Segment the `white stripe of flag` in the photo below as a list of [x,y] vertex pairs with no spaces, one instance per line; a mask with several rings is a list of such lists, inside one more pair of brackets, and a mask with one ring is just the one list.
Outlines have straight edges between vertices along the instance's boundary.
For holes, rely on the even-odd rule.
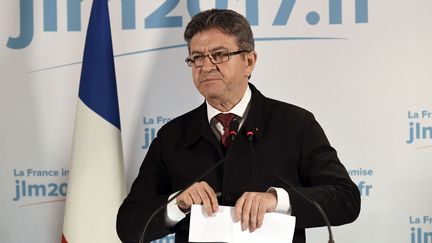
[[94,0],[92,7],[85,45],[76,115],[72,153],[63,227],[62,243],[103,243],[120,242],[116,233],[116,216],[125,194],[124,172],[119,113],[115,73],[109,17],[107,0]]

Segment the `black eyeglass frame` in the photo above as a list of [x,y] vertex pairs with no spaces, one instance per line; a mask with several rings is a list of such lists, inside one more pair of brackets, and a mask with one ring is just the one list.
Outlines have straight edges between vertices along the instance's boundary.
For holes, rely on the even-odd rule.
[[[239,50],[237,51],[232,52],[226,51],[215,51],[206,55],[196,55],[198,56],[202,56],[204,61],[206,57],[210,57],[209,58],[213,65],[214,64],[219,64],[227,62],[231,59],[231,56],[237,55],[246,52],[251,52],[247,50]],[[219,62],[215,62],[215,59],[211,56],[216,53],[227,53],[228,59],[225,61]],[[200,67],[204,64],[198,66],[193,63],[195,62],[192,62],[193,58],[191,57],[187,57],[186,56],[185,61],[189,67]]]

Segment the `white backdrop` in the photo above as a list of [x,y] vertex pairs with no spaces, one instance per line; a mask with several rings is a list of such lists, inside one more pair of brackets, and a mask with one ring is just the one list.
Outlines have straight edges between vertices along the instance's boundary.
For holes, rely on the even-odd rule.
[[[314,113],[362,193],[362,209],[359,219],[353,224],[334,228],[336,242],[392,242],[423,243],[432,242],[432,194],[429,188],[432,184],[432,15],[432,2],[426,0],[398,1],[347,0],[307,1],[283,0],[220,0],[210,1],[188,0],[183,1],[173,0],[158,1],[111,0],[109,4],[117,75],[126,176],[128,189],[137,174],[139,166],[156,131],[169,120],[199,105],[203,100],[193,86],[190,70],[183,61],[188,53],[182,37],[185,26],[197,9],[208,9],[216,6],[234,9],[248,17],[255,33],[258,62],[251,80],[265,95],[304,107]],[[21,0],[1,2],[0,21],[0,242],[10,243],[27,242],[60,242],[75,110],[83,49],[91,1]],[[308,242],[325,242],[327,237],[325,228],[308,230]]]

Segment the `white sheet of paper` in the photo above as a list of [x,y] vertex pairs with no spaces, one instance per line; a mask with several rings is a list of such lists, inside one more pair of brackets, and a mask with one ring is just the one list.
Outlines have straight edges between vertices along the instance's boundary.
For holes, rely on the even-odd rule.
[[247,242],[250,243],[259,243],[292,242],[295,226],[295,217],[288,215],[277,213],[266,213],[261,227],[252,233],[247,230],[242,232],[240,222],[234,223],[233,217],[235,208],[226,206],[219,206],[219,210],[214,216],[208,217],[201,205],[192,205],[189,236],[189,242],[218,242],[241,243]]

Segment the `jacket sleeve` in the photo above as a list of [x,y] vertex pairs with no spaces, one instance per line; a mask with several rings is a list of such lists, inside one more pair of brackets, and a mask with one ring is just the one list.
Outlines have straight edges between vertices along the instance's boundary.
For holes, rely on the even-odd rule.
[[[130,191],[119,209],[117,217],[117,233],[122,242],[132,243],[133,242],[139,242],[140,236],[146,223],[152,214],[160,207],[166,204],[171,188],[171,183],[166,169],[161,159],[160,146],[160,139],[156,138],[153,141],[141,166],[137,177],[133,183]],[[156,239],[160,238],[172,232],[165,226],[165,209],[163,209],[152,219],[146,231],[144,243]]]
[[[357,218],[360,212],[360,194],[357,187],[350,178],[345,168],[339,160],[336,152],[330,145],[321,127],[311,113],[307,112],[304,119],[303,130],[300,134],[300,150],[299,177],[302,185],[301,190],[320,205],[328,217],[331,225],[340,225],[352,222]],[[290,188],[286,188],[289,194],[292,207],[292,215],[296,217],[296,228],[305,228],[321,226],[325,226],[324,220],[318,210],[298,193]]]

